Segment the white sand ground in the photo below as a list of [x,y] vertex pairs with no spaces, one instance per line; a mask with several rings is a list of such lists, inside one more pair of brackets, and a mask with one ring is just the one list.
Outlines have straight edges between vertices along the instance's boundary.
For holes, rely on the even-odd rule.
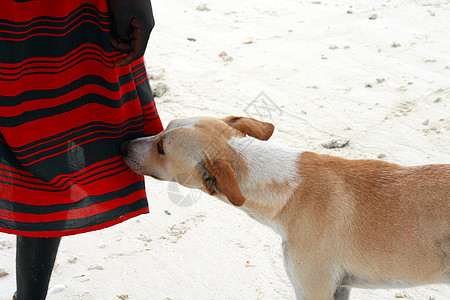
[[[170,1],[152,1],[157,23],[146,55],[150,75],[154,76],[153,86],[164,82],[171,89],[158,100],[159,110],[165,124],[174,118],[202,115],[216,116],[247,115],[273,122],[277,128],[272,140],[287,145],[353,158],[376,158],[407,165],[450,162],[450,2],[437,0],[343,1],[254,0],[204,1],[210,10],[197,10],[198,0]],[[238,210],[200,193],[184,189],[148,178],[148,194],[152,212],[108,229],[63,239],[52,279],[51,286],[61,284],[67,287],[47,299],[119,299],[118,295],[130,299],[294,299],[293,291],[283,269],[280,247],[280,238],[268,228],[255,222]],[[436,285],[406,289],[376,290],[353,290],[351,299],[393,299],[401,295],[408,299],[450,299],[450,286]],[[15,237],[0,233],[0,267],[10,274],[0,278],[0,299],[8,299],[15,288],[14,267]],[[320,144],[334,138],[350,139],[350,146],[337,150],[325,150]],[[178,196],[192,197],[196,203],[188,207],[177,206]],[[227,61],[218,56],[223,50],[234,59]],[[267,98],[257,98],[263,91]]]

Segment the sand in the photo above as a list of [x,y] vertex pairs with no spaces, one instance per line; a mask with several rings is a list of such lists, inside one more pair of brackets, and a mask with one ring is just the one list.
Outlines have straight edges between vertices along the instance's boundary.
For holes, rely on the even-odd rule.
[[[199,115],[214,116],[240,115],[250,116],[272,122],[277,127],[272,140],[287,145],[350,158],[373,158],[408,165],[431,163],[450,163],[450,1],[427,0],[407,1],[335,1],[261,0],[187,1],[153,1],[156,23],[146,55],[148,71],[153,86],[161,84],[163,95],[156,100],[165,125],[172,119]],[[63,238],[51,282],[55,292],[49,299],[294,299],[293,290],[283,268],[279,237],[270,229],[252,220],[240,211],[209,196],[171,184],[146,178],[151,213],[105,230]],[[450,286],[434,285],[408,289],[368,290],[353,289],[351,299],[450,299]],[[15,236],[0,234],[0,269],[7,275],[0,277],[0,299],[9,299],[15,288]],[[344,148],[326,149],[321,144],[334,140],[350,140]]]

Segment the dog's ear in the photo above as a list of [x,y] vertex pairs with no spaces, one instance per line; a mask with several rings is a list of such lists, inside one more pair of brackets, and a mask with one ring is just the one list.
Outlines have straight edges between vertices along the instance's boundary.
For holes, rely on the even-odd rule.
[[272,135],[274,131],[274,125],[270,123],[259,121],[255,119],[246,117],[238,117],[230,116],[222,119],[226,124],[240,131],[245,134],[256,138],[260,140],[268,140]]
[[208,158],[206,158],[205,163],[205,170],[208,174],[207,178],[203,178],[203,185],[210,195],[216,195],[220,193],[226,196],[231,203],[236,206],[241,206],[245,203],[245,198],[242,194],[239,187],[234,171],[229,163],[223,159],[219,159],[212,161]]

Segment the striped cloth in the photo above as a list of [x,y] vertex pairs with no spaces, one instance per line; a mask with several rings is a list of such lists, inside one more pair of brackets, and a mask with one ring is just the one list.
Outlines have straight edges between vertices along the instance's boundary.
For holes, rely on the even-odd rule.
[[120,154],[120,145],[123,141],[160,132],[162,127],[150,89],[142,58],[128,67],[114,67],[114,59],[119,54],[112,50],[109,42],[110,30],[110,20],[106,0],[78,0],[62,1],[40,0],[0,0],[0,231],[24,236],[47,237],[70,235],[104,228],[149,211],[142,177],[132,172],[125,164]]

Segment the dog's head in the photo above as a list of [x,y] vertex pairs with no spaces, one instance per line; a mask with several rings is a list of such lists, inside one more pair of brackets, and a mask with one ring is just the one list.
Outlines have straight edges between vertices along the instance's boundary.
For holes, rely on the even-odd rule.
[[240,190],[238,182],[239,178],[245,175],[248,170],[243,158],[227,142],[233,137],[251,136],[261,140],[268,140],[275,129],[272,124],[245,117],[228,117],[221,119],[200,117],[195,118],[172,120],[164,131],[157,135],[138,139],[126,142],[122,145],[122,151],[125,161],[133,171],[139,174],[151,176],[157,179],[176,182],[184,186],[192,188],[198,188],[212,195],[223,194],[233,205],[240,206],[244,204],[245,199]]

